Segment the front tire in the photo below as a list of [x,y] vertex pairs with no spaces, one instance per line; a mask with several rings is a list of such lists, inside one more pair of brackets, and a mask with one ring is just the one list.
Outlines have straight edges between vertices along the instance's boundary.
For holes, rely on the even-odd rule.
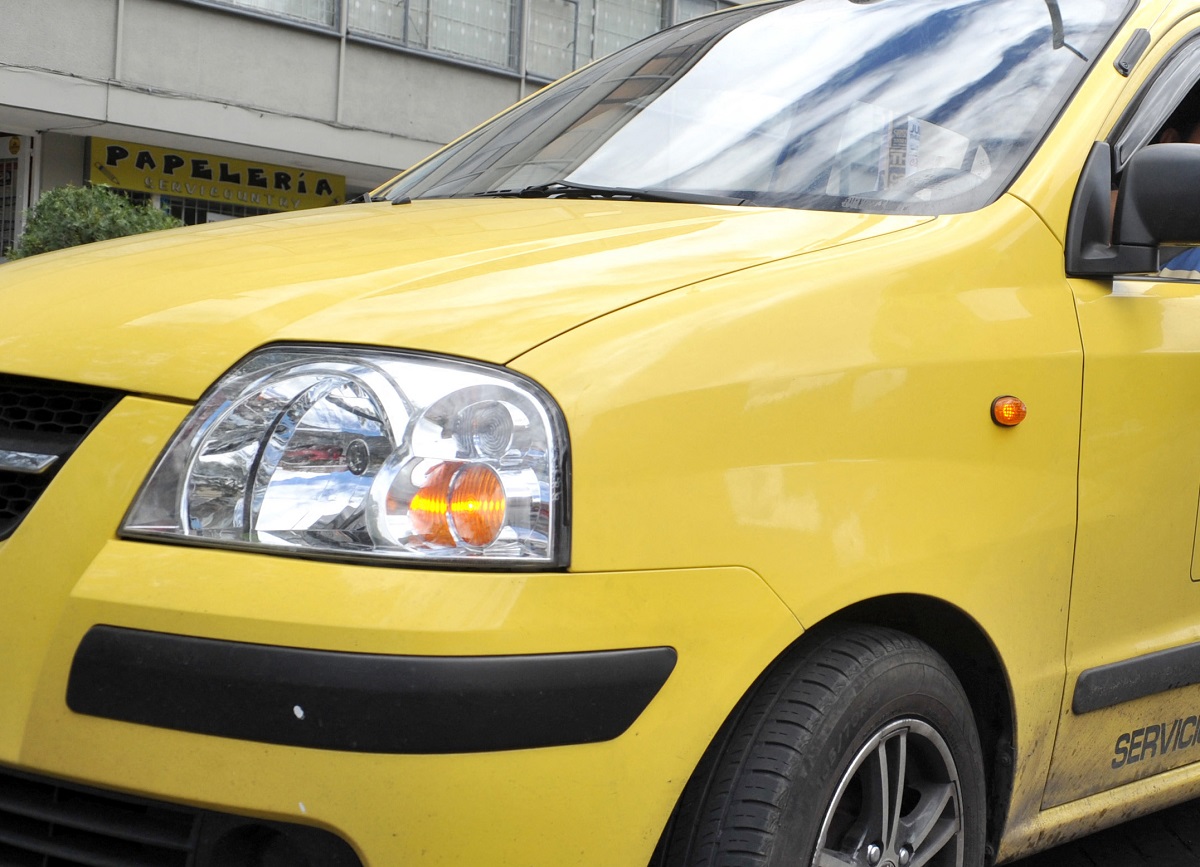
[[976,867],[983,863],[985,805],[982,754],[969,703],[953,671],[930,647],[908,635],[888,629],[852,626],[806,637],[799,652],[779,662],[727,724],[687,786],[672,825],[664,836],[661,864],[671,867]]

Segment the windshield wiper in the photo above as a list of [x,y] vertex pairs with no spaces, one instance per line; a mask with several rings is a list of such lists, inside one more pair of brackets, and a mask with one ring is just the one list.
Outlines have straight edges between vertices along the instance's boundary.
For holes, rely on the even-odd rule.
[[1045,0],[1051,18],[1052,32],[1052,49],[1057,50],[1064,47],[1086,62],[1089,60],[1079,50],[1065,41],[1065,32],[1060,8],[1057,0]]
[[370,192],[366,192],[347,200],[344,204],[351,204],[372,203],[390,201],[395,205],[410,204],[412,200],[406,196],[395,199],[391,199],[386,195],[374,195]]
[[621,200],[722,205],[746,205],[749,200],[743,198],[700,193],[629,188],[594,186],[556,181],[517,189],[499,189],[471,194],[475,197],[560,198]]

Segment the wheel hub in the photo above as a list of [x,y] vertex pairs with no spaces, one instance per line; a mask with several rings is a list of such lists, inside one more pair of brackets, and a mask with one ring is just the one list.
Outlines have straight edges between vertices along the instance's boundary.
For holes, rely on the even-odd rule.
[[926,722],[900,719],[884,727],[869,739],[846,771],[829,806],[812,863],[814,867],[843,862],[847,854],[866,867],[910,867],[916,853],[911,840],[922,840],[923,860],[932,867],[966,867],[963,854],[963,830],[960,795],[955,764],[942,736]]

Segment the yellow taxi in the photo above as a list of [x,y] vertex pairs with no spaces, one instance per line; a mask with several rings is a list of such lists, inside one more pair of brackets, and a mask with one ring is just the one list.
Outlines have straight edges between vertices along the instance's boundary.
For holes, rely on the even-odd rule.
[[658,33],[545,89],[353,205],[99,243],[0,266],[0,864],[226,867],[718,867],[965,867],[1002,862],[1200,794],[1200,271],[1190,265],[1200,224],[1200,4],[1192,0],[789,0],[735,8]]

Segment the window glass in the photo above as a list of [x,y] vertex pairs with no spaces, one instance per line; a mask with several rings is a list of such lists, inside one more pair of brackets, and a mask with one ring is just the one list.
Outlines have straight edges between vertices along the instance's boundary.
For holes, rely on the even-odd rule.
[[605,56],[661,29],[664,24],[662,8],[659,0],[603,0],[597,5],[594,47],[591,59]]
[[259,11],[307,22],[331,27],[335,25],[336,0],[217,0],[228,5]]
[[799,0],[790,3],[743,7],[685,23],[608,58],[540,94],[398,182],[395,195],[428,196],[478,195],[555,182],[614,188],[731,197],[762,205],[886,213],[942,213],[974,209],[997,198],[1023,165],[1130,7],[1128,0],[898,0],[868,4],[851,0]]
[[[1200,68],[1200,39],[1193,39],[1174,50],[1162,67],[1153,74],[1148,85],[1133,102],[1125,117],[1118,124],[1114,143],[1115,169],[1119,172],[1123,171],[1130,158],[1143,147],[1161,143],[1179,143],[1200,144]],[[1160,246],[1161,266],[1158,277],[1180,280],[1200,281],[1200,246],[1182,249]]]
[[676,0],[676,21],[681,22],[691,20],[697,17],[729,7],[734,4],[720,0]]
[[591,60],[590,25],[592,0],[530,0],[530,24],[528,29],[527,66],[531,73],[540,77],[558,78]]
[[[4,253],[17,242],[18,226],[17,222],[20,212],[18,189],[18,160],[14,158],[0,159],[0,261],[5,261]],[[0,134],[0,138],[6,141],[12,137],[8,134]]]
[[530,20],[527,65],[530,73],[539,77],[557,78],[579,67],[639,40],[661,29],[664,24],[664,14],[661,0],[530,0]]
[[[521,0],[342,0],[347,7],[348,27],[352,32],[414,48],[515,70],[520,58],[519,9]],[[662,0],[531,0],[526,66],[534,77],[555,79],[658,30],[667,22]],[[331,27],[337,26],[339,0],[203,0],[294,20]],[[683,0],[689,18],[727,4],[727,0]]]
[[515,68],[516,43],[514,32],[516,13],[513,0],[350,0],[348,25],[351,31],[382,38],[407,46],[460,57],[504,68]]
[[[1139,149],[1154,140],[1171,114],[1170,122],[1177,125],[1183,120],[1200,121],[1200,101],[1194,93],[1181,100],[1200,78],[1200,40],[1195,40],[1175,51],[1167,66],[1156,73],[1150,86],[1135,102],[1135,114],[1118,124],[1119,133],[1114,144],[1116,167],[1122,169],[1132,155]],[[1173,117],[1178,112],[1182,117]]]

